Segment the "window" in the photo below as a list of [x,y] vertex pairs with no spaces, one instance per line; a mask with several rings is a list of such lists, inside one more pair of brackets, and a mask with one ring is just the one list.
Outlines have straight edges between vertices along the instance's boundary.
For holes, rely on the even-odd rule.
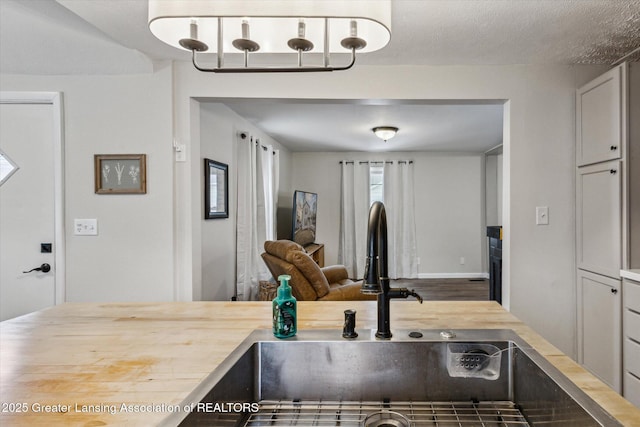
[[5,153],[0,150],[0,185],[2,185],[13,173],[17,171],[18,167]]
[[369,170],[370,184],[370,205],[376,201],[384,202],[384,171],[382,166],[371,166]]

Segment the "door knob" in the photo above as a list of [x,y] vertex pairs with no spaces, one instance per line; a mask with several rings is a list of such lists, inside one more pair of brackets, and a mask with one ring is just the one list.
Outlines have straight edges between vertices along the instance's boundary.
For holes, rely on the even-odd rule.
[[27,271],[23,271],[23,273],[29,273],[35,271],[41,271],[45,273],[49,272],[51,270],[51,266],[47,263],[43,263],[40,267],[37,267]]
[[614,288],[612,288],[611,291],[612,294],[617,294],[618,290]]

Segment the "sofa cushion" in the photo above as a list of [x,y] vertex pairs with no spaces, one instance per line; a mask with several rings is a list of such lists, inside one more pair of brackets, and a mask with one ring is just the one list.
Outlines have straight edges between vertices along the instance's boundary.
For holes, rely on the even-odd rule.
[[269,268],[274,278],[274,279],[283,274],[287,274],[291,276],[290,284],[292,289],[293,296],[300,301],[315,301],[317,298],[316,290],[311,285],[300,271],[292,264],[282,259],[267,253],[263,253],[262,257]]
[[286,260],[293,264],[305,277],[315,290],[318,298],[322,298],[329,293],[329,284],[325,276],[320,268],[312,258],[304,251],[291,250],[286,256]]
[[335,283],[338,283],[349,278],[347,270],[344,265],[336,264],[338,265],[334,265],[321,268],[321,269],[327,280],[330,286]]
[[288,252],[296,251],[300,251],[304,252],[304,248],[300,245],[292,241],[286,240],[279,240],[275,241],[266,241],[264,244],[264,248],[266,252],[277,257],[283,259],[287,259]]
[[362,281],[358,281],[350,283],[345,282],[344,284],[336,284],[332,285],[329,293],[320,300],[325,301],[352,300],[376,300],[378,295],[365,294],[361,293]]

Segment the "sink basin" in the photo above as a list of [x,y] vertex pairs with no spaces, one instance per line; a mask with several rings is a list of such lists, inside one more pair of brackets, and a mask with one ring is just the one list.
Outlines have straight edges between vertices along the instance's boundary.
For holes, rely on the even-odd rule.
[[191,413],[173,413],[163,425],[198,426],[261,426],[300,425],[372,427],[425,426],[577,426],[617,426],[621,425],[511,330],[455,330],[449,335],[433,330],[405,331],[396,329],[391,340],[375,340],[374,331],[360,330],[358,339],[345,340],[337,330],[301,330],[296,337],[285,340],[274,339],[269,330],[256,330],[190,394],[181,407],[191,404]]

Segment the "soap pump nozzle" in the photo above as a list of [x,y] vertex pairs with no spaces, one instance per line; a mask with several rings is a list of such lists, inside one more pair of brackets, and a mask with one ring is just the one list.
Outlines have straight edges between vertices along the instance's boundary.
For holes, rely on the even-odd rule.
[[283,297],[290,297],[291,295],[291,288],[289,284],[289,280],[291,279],[291,275],[282,275],[278,276],[278,278],[279,283],[280,281],[280,285],[278,288],[278,296]]

